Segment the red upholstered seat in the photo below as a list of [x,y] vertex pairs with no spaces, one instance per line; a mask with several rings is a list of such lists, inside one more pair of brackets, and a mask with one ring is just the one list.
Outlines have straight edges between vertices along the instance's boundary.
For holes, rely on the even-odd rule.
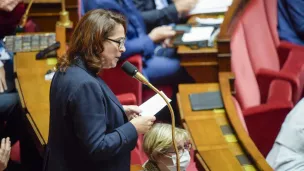
[[[231,66],[236,78],[235,83],[236,95],[236,99],[239,103],[242,110],[249,134],[263,155],[267,155],[272,146],[286,115],[293,106],[291,101],[292,91],[290,83],[287,81],[274,79],[268,84],[269,89],[268,93],[264,98],[260,90],[250,59],[244,32],[243,23],[239,22],[231,39],[231,51],[232,55],[231,60]],[[266,102],[261,102],[263,97]]]
[[135,95],[132,93],[123,93],[125,94],[120,94],[116,95],[116,96],[120,102],[121,104],[126,105],[137,105],[137,103]]
[[292,49],[299,49],[304,50],[304,46],[297,45],[286,41],[281,41],[279,38],[277,27],[278,25],[278,1],[276,0],[264,0],[264,5],[267,19],[269,27],[272,37],[274,43],[277,49],[279,56],[282,61],[288,57],[289,53]]
[[131,151],[131,165],[141,165],[145,162],[143,160],[142,162],[141,153],[140,151],[137,147]]
[[[134,104],[141,104],[142,100],[142,84],[138,81],[131,77],[125,73],[120,68],[123,62],[121,62],[115,67],[117,68],[107,69],[103,70],[103,72],[99,74],[102,78],[104,80],[114,93],[116,95],[128,93],[132,93],[135,98],[136,103]],[[128,61],[138,68],[140,72],[142,69],[142,62],[141,57],[142,56],[136,55],[129,58],[128,57]]]
[[20,141],[17,141],[16,143],[12,145],[10,158],[11,160],[19,163],[21,162],[20,151]]
[[[287,58],[282,62],[279,57],[269,28],[265,10],[263,0],[252,0],[249,4],[241,18],[241,22],[244,28],[245,37],[249,55],[252,64],[253,70],[257,78],[259,87],[261,92],[262,102],[266,102],[268,95],[269,85],[273,79],[278,78],[291,82],[293,94],[292,98],[294,103],[298,101],[302,95],[304,82],[303,81],[302,71],[301,67],[293,67],[296,65],[304,65],[304,59],[302,55],[298,56],[292,55],[289,54]],[[292,58],[301,58],[299,59],[290,59]],[[297,52],[297,55],[301,53]]]

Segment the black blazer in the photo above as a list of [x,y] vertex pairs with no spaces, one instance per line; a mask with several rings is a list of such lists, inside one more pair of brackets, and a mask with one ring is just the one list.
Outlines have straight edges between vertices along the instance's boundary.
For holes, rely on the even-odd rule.
[[50,121],[49,138],[44,167],[48,171],[130,171],[130,152],[135,147],[137,140],[137,133],[135,128],[128,120],[121,105],[116,97],[103,80],[102,80],[87,68],[81,59],[77,59],[64,73],[57,71],[52,81],[50,93]]
[[143,18],[147,27],[148,32],[149,32],[154,28],[158,26],[165,25],[172,23],[178,23],[179,19],[178,13],[174,4],[171,0],[168,0],[168,2],[169,6],[159,10],[156,9],[155,1],[153,0],[133,0],[133,2],[137,9],[140,11]]

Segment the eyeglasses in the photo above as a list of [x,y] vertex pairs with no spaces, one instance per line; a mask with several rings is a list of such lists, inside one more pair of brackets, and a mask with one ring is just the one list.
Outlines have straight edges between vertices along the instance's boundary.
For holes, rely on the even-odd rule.
[[119,44],[119,49],[123,49],[125,45],[125,40],[127,39],[123,38],[119,40],[116,40],[108,38],[105,38],[108,40],[116,43]]
[[[190,151],[192,146],[191,143],[187,143],[189,144],[185,144],[184,147],[179,146],[178,149],[179,157],[181,157],[186,150]],[[177,153],[174,152],[176,151],[171,151],[171,150],[165,153],[168,154],[171,156]]]

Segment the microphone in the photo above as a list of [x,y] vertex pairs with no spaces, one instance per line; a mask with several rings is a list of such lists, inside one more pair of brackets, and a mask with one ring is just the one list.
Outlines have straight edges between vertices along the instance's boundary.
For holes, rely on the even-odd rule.
[[55,42],[55,43],[44,49],[40,51],[38,51],[40,52],[36,54],[36,59],[43,59],[46,55],[52,51],[53,51],[59,48],[60,46],[60,42]]
[[176,141],[175,136],[175,119],[174,112],[170,103],[167,99],[163,93],[162,93],[147,80],[138,70],[135,66],[130,63],[130,62],[127,61],[123,63],[121,67],[124,72],[130,76],[136,79],[146,85],[150,88],[155,92],[161,96],[166,103],[170,111],[172,123],[172,141],[174,149],[174,150],[176,154],[177,171],[180,171],[180,159],[179,155]]
[[128,61],[126,62],[121,66],[122,70],[130,76],[135,78],[139,81],[146,85],[150,84],[149,83],[149,82],[139,71],[138,73],[138,69],[133,65],[129,62]]
[[26,24],[28,16],[30,10],[34,0],[30,0],[30,2],[29,2],[25,12],[21,19],[19,24],[16,29],[17,32],[24,32],[24,27]]

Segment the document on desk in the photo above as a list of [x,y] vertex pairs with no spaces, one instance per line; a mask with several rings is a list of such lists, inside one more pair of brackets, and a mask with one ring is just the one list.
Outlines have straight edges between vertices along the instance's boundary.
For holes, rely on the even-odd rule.
[[[157,94],[155,95],[138,107],[140,108],[142,112],[141,113],[142,116],[154,115],[156,114],[163,108],[167,105],[165,101],[163,99],[159,94]],[[165,96],[170,103],[171,101],[171,99],[170,99],[161,91],[162,94],[165,95]]]
[[210,27],[212,26],[208,27],[192,27],[189,33],[184,33],[182,39],[183,42],[193,42],[200,41],[209,40],[214,29],[214,27]]
[[223,23],[224,18],[202,18],[196,17],[195,19],[198,24],[204,24],[209,25],[207,24],[211,25],[215,25],[219,24],[218,25]]
[[213,13],[225,12],[227,11],[229,6],[231,5],[233,0],[199,0],[195,7],[188,13],[191,15],[196,14]]
[[8,53],[2,46],[0,49],[0,60],[9,60],[10,59],[10,55]]

